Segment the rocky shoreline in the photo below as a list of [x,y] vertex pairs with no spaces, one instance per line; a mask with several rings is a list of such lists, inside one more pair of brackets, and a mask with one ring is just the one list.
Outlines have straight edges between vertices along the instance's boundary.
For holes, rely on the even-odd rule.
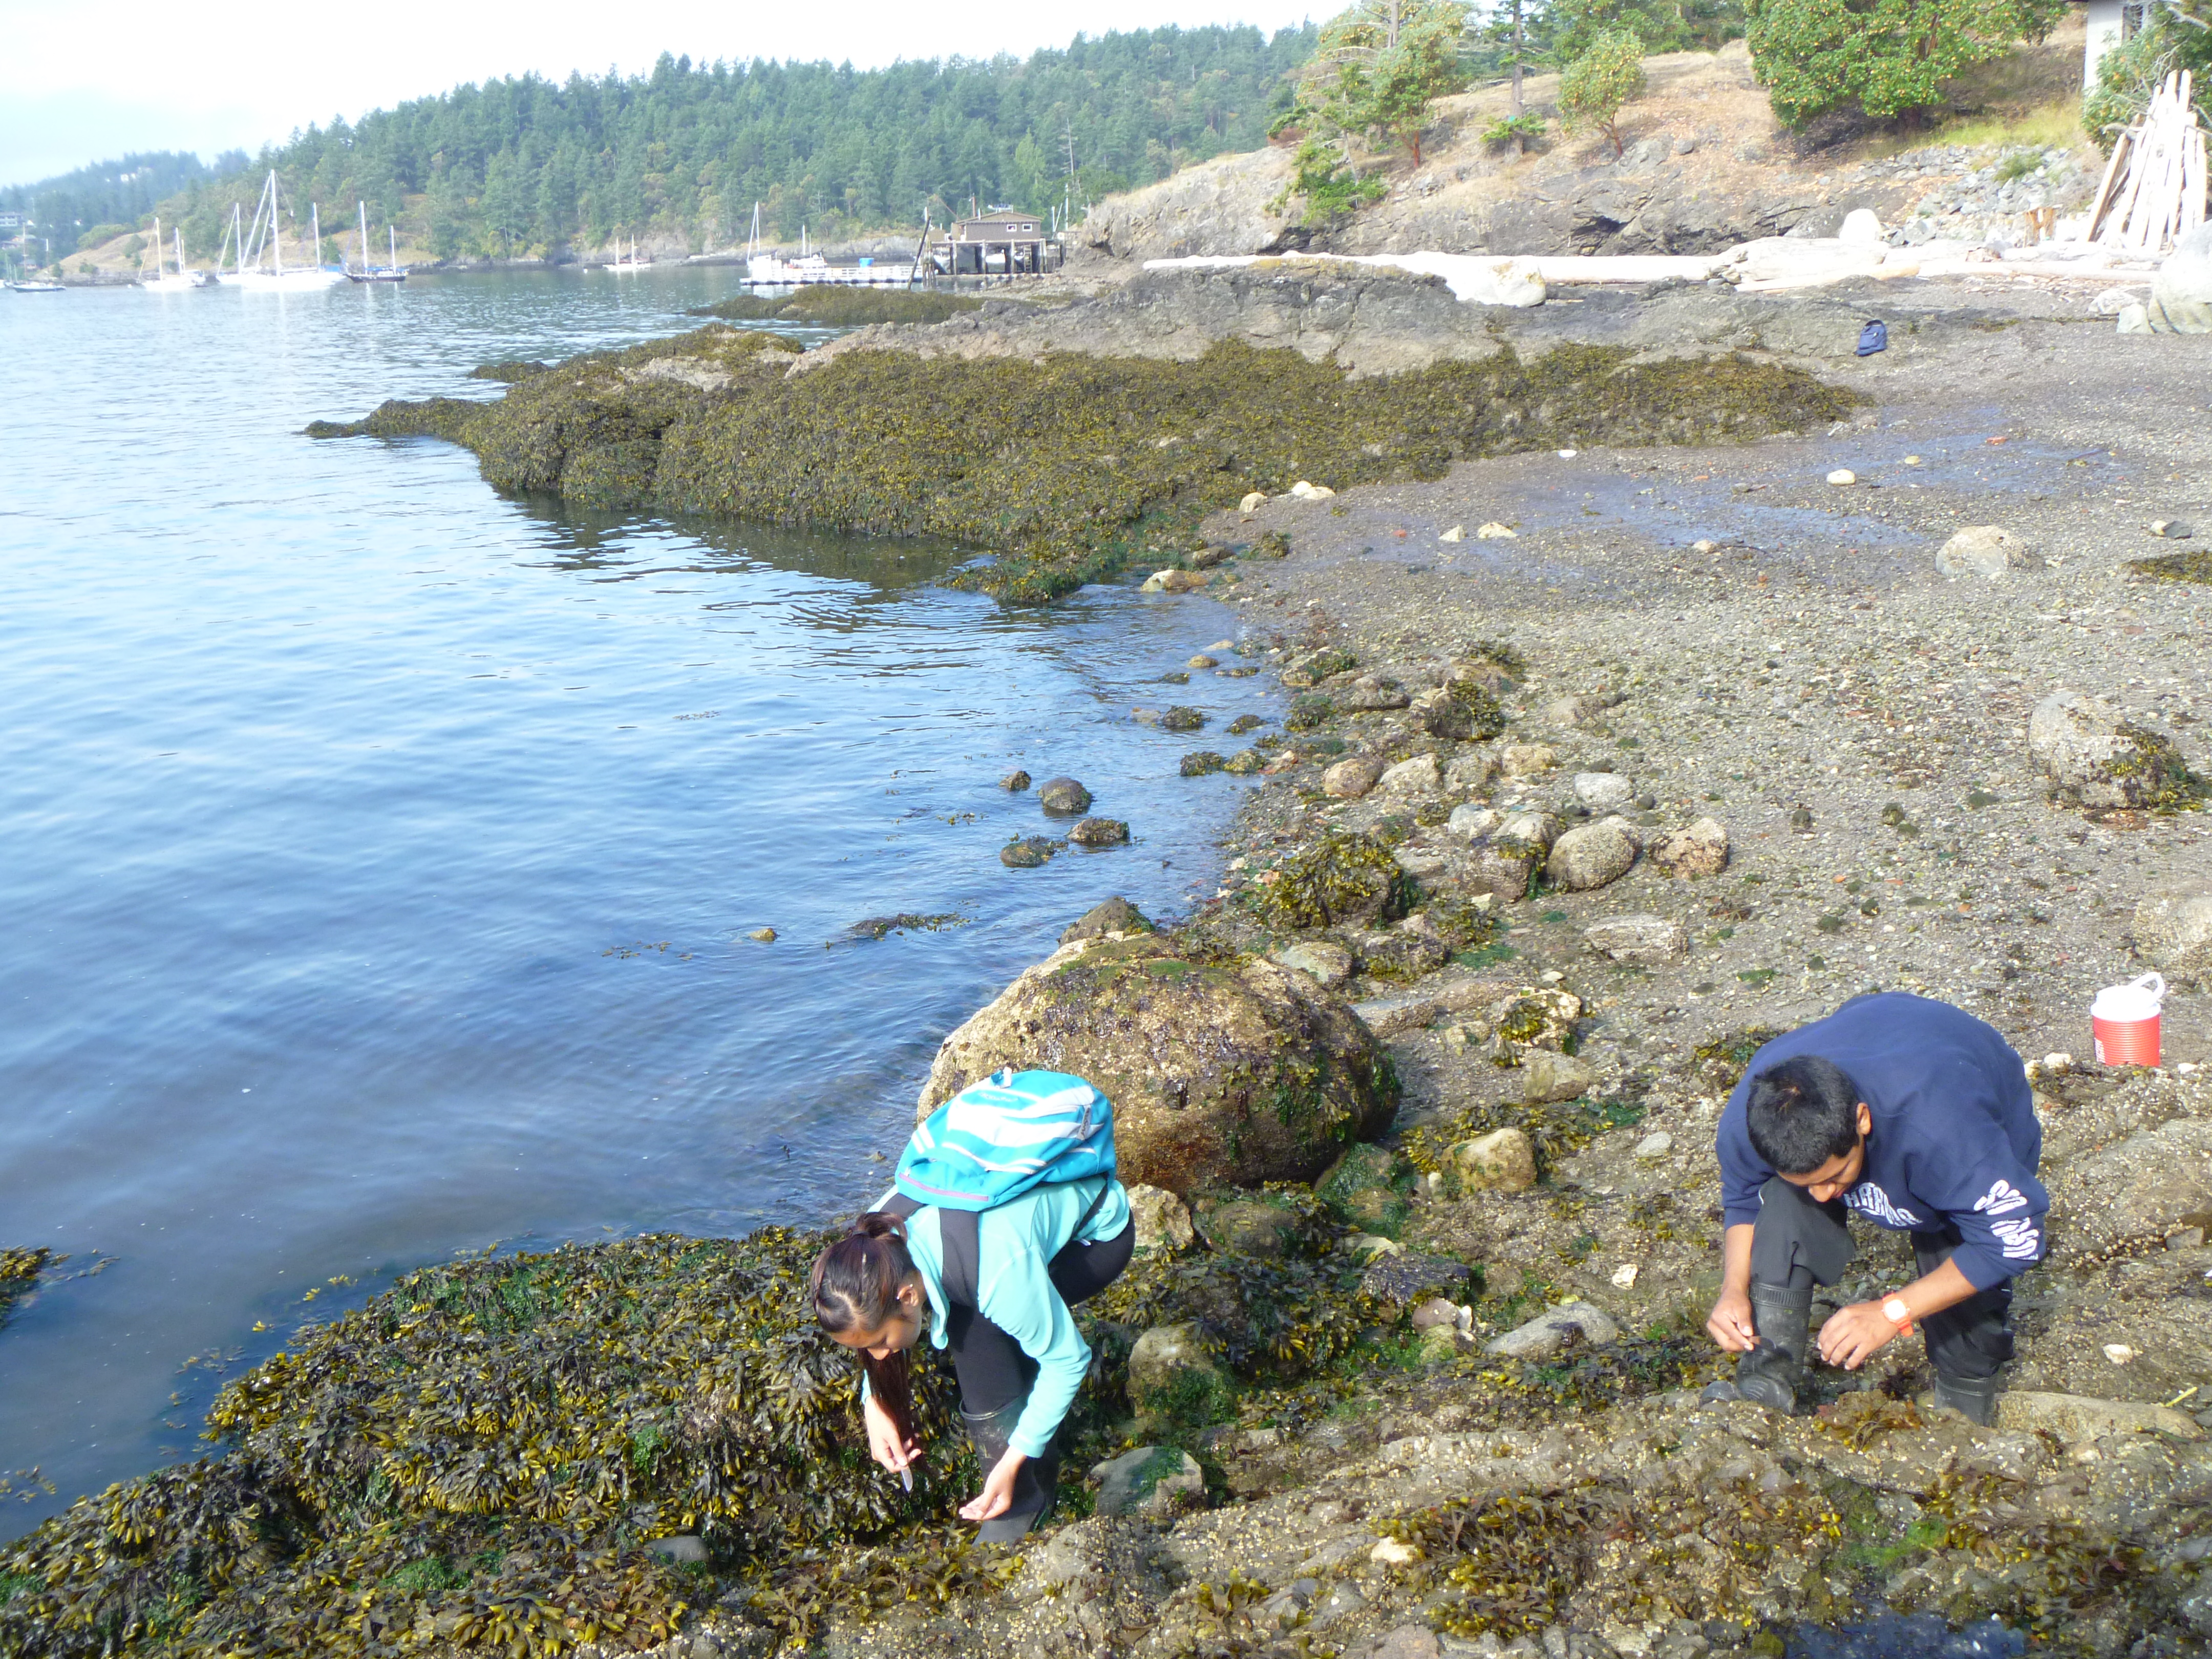
[[[502,404],[392,405],[348,431],[452,435],[501,483],[658,502],[674,456],[719,442],[741,491],[797,390],[918,367],[1009,374],[1046,352],[1103,404],[1032,505],[1066,533],[1045,565],[1091,575],[1163,549],[1148,603],[1224,602],[1234,631],[1210,660],[1161,665],[1194,765],[1254,780],[1215,897],[1165,930],[1108,907],[945,1043],[923,1102],[1006,1057],[1079,1064],[1127,1105],[1145,1254],[1085,1316],[1102,1361],[1069,1430],[1096,1481],[1018,1553],[970,1548],[942,1512],[970,1470],[942,1458],[908,1500],[854,1453],[851,1370],[798,1319],[807,1236],[640,1240],[426,1270],[226,1388],[214,1417],[227,1450],[82,1502],[0,1558],[0,1651],[585,1651],[1352,1656],[1779,1656],[1802,1632],[1917,1616],[1921,1638],[1990,1619],[1960,1651],[2179,1656],[2212,1632],[2212,842],[2202,815],[2207,599],[2174,527],[2212,520],[2205,342],[2094,332],[1993,286],[1879,296],[1898,349],[1850,356],[1869,290],[1780,301],[1673,288],[1509,316],[1440,308],[1424,278],[1323,279],[1294,268],[1144,286],[1054,315],[989,306],[939,325],[856,335],[805,371],[760,335],[700,334],[522,375]],[[2021,1358],[1995,1430],[1925,1407],[1917,1340],[1887,1348],[1865,1376],[1821,1372],[1818,1416],[1695,1403],[1719,1359],[1699,1328],[1717,1276],[1713,1120],[1760,1032],[1813,1018],[1873,985],[1945,997],[1992,1021],[2035,1066],[2057,1248],[2021,1287]],[[1369,412],[1304,447],[1200,432],[1152,376],[1218,360],[1222,342]],[[2151,965],[2168,975],[2166,1070],[2107,1072],[2086,1061],[2087,994]],[[924,475],[836,472],[854,521],[905,530]],[[1444,443],[1421,426],[1480,385],[1422,376],[1566,373],[1476,410]],[[1894,1237],[1863,1237],[1851,1298],[1906,1271]],[[1282,726],[1246,718],[1255,669],[1294,694]],[[1004,434],[993,489],[1036,474]],[[1680,377],[1656,404],[1622,391],[1657,367]],[[2007,532],[1940,552],[1966,526]]]

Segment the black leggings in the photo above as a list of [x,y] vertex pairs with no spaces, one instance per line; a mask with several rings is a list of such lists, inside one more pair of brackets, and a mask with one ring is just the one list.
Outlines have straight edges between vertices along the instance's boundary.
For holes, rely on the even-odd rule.
[[[1835,1283],[1856,1255],[1841,1200],[1819,1204],[1803,1188],[1777,1176],[1762,1188],[1760,1213],[1754,1227],[1750,1275],[1755,1282],[1801,1288]],[[1918,1320],[1929,1359],[1939,1371],[1964,1379],[1988,1379],[2014,1355],[2011,1322],[2012,1286],[2008,1280],[1982,1290],[1955,1306]],[[1956,1225],[1946,1220],[1940,1229],[1911,1234],[1917,1273],[1924,1277],[1943,1264],[1962,1241]]]
[[[959,1384],[963,1410],[978,1416],[995,1412],[1027,1395],[1038,1365],[1013,1338],[974,1308],[949,1304],[946,1312],[947,1339]],[[1114,1282],[1131,1261],[1136,1236],[1133,1221],[1113,1238],[1090,1243],[1071,1242],[1056,1254],[1048,1267],[1050,1281],[1064,1302],[1072,1307],[1093,1297]]]

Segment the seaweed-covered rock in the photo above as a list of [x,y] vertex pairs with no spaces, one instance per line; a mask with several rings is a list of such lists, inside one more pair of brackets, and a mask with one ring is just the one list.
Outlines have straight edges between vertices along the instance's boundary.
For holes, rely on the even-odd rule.
[[1061,843],[1044,836],[1029,836],[1012,841],[999,849],[1000,862],[1010,868],[1035,868],[1045,865],[1060,850]]
[[1095,939],[1115,933],[1148,933],[1155,931],[1152,923],[1127,898],[1115,895],[1092,908],[1060,933],[1056,943],[1064,945],[1080,940]]
[[1523,990],[1492,1006],[1486,1012],[1485,1022],[1492,1034],[1492,1057],[1501,1066],[1518,1066],[1537,1050],[1559,1054],[1568,1051],[1583,1011],[1582,1000],[1573,994],[1551,987]]
[[1194,1398],[1226,1394],[1229,1383],[1207,1349],[1199,1327],[1188,1323],[1154,1327],[1141,1333],[1133,1346],[1127,1364],[1127,1390],[1141,1419],[1178,1416],[1187,1412]]
[[1204,750],[1192,752],[1182,757],[1179,767],[1180,775],[1188,778],[1210,775],[1224,771],[1228,766],[1228,759],[1217,751]]
[[1091,792],[1078,780],[1063,775],[1051,779],[1039,787],[1037,796],[1041,807],[1048,813],[1062,816],[1073,816],[1087,812],[1093,802]]
[[1407,878],[1389,847],[1369,835],[1330,832],[1273,872],[1275,880],[1260,886],[1262,916],[1276,925],[1298,929],[1387,921],[1404,913],[1407,894]]
[[0,1323],[4,1323],[14,1304],[27,1295],[52,1256],[47,1249],[0,1248]]
[[1525,1133],[1510,1126],[1453,1146],[1449,1156],[1463,1190],[1515,1193],[1527,1190],[1536,1183],[1537,1175],[1534,1151]]
[[1464,1292],[1473,1275],[1468,1264],[1449,1257],[1403,1253],[1378,1258],[1364,1271],[1360,1283],[1360,1293],[1385,1310],[1395,1313],[1437,1297],[1455,1297]]
[[1275,952],[1272,959],[1286,967],[1305,973],[1327,988],[1341,985],[1352,976],[1356,960],[1350,950],[1326,940],[1304,940]]
[[1203,1504],[1205,1498],[1204,1472],[1194,1458],[1177,1447],[1139,1447],[1091,1468],[1089,1479],[1098,1486],[1095,1513],[1106,1516],[1135,1514],[1170,1516],[1184,1505]]
[[1173,1252],[1189,1248],[1196,1237],[1191,1212],[1179,1197],[1165,1189],[1139,1182],[1126,1188],[1136,1235],[1135,1246],[1138,1249]]
[[1194,1214],[1194,1224],[1212,1249],[1275,1261],[1295,1252],[1304,1228],[1304,1220],[1292,1211],[1260,1200],[1203,1201]]
[[1086,817],[1072,827],[1068,833],[1068,841],[1079,846],[1097,848],[1124,844],[1131,838],[1127,822],[1102,817]]
[[2169,808],[2193,805],[2203,797],[2203,783],[2193,776],[2171,739],[2130,720],[2105,700],[2061,689],[2041,700],[2032,713],[2027,732],[2031,759],[2051,780],[2057,794],[2090,808]]
[[1178,705],[1169,708],[1160,717],[1158,723],[1163,729],[1178,732],[1200,730],[1206,724],[1207,716],[1201,711],[1193,707]]
[[1242,963],[1188,960],[1156,935],[1069,945],[1033,968],[945,1040],[921,1096],[919,1116],[971,1083],[1007,1065],[1062,1070],[1088,1078],[1115,1102],[1118,1159],[1123,1177],[1182,1193],[1209,1186],[1312,1180],[1350,1140],[1372,1138],[1386,1128],[1397,1106],[1397,1079],[1385,1054],[1346,1005],[1304,975],[1264,960]]

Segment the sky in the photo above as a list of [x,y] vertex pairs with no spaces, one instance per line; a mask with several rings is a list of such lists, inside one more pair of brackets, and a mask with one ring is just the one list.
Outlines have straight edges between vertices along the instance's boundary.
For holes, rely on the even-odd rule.
[[1301,23],[1314,8],[1305,0],[964,0],[950,9],[879,0],[764,6],[753,0],[654,0],[649,4],[558,0],[518,4],[472,0],[382,0],[366,5],[132,0],[0,0],[0,184],[27,183],[134,149],[252,150],[302,128],[471,82],[533,70],[549,76],[647,70],[663,51],[702,60],[763,58],[848,61],[862,69],[903,59],[1028,52],[1113,29],[1246,21],[1269,31]]

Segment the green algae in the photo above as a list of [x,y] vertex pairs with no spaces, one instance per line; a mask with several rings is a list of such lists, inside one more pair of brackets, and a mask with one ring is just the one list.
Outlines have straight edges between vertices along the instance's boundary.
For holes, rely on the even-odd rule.
[[0,1248],[0,1325],[4,1325],[14,1304],[27,1296],[53,1257],[47,1249]]
[[2166,555],[2130,561],[2127,568],[2139,574],[2156,580],[2212,583],[2212,551],[2195,551]]
[[473,449],[487,479],[503,490],[556,492],[600,506],[639,507],[961,541],[996,556],[955,580],[1013,601],[1046,600],[1139,562],[1180,561],[1202,520],[1255,487],[1277,492],[1305,476],[1329,477],[1334,487],[1438,477],[1458,459],[1551,447],[1744,438],[1845,415],[1858,394],[1826,386],[1802,372],[1736,356],[1639,363],[1626,349],[1568,345],[1528,363],[1510,355],[1361,380],[1291,352],[1222,342],[1193,362],[1055,354],[1032,358],[932,359],[890,349],[848,351],[799,374],[782,372],[790,343],[763,331],[714,327],[568,362],[518,383],[495,404],[387,404],[365,422],[315,424],[315,436],[438,434]]
[[[884,323],[936,324],[957,314],[981,308],[985,302],[981,298],[929,291],[904,291],[838,284],[806,284],[790,295],[737,295],[708,306],[691,308],[686,314],[734,321],[776,321],[824,327],[854,327]],[[1000,304],[1015,305],[1026,302],[1000,300]]]

